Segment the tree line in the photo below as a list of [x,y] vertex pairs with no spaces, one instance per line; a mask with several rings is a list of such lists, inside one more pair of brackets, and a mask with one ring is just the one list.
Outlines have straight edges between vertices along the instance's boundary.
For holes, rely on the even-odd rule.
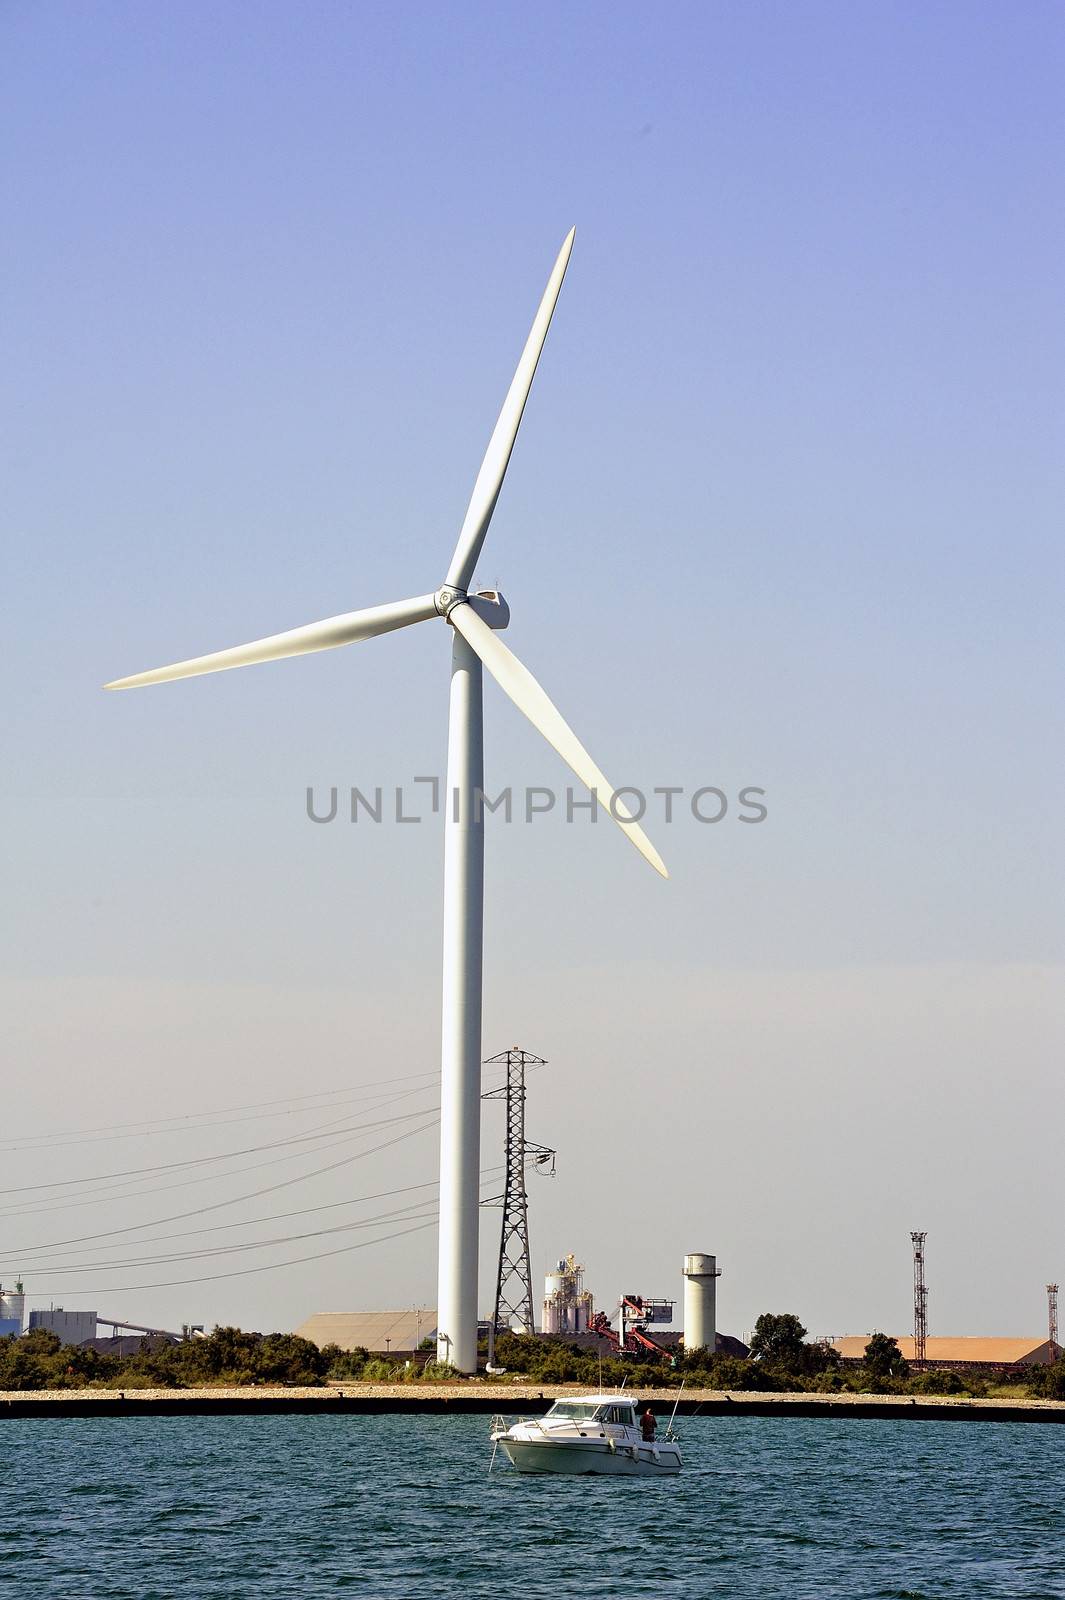
[[[747,1358],[702,1350],[678,1351],[672,1359],[655,1362],[599,1355],[564,1341],[517,1334],[499,1334],[495,1347],[495,1365],[546,1387],[566,1383],[597,1387],[657,1388],[685,1386],[739,1392],[857,1392],[981,1396],[1001,1377],[940,1369],[912,1372],[894,1339],[881,1333],[872,1334],[860,1363],[845,1365],[831,1344],[807,1340],[807,1330],[795,1314],[765,1313],[757,1319]],[[259,1385],[321,1386],[331,1381],[406,1382],[454,1377],[449,1368],[377,1356],[362,1348],[344,1352],[335,1344],[322,1348],[292,1333],[251,1333],[233,1327],[217,1327],[209,1334],[172,1345],[147,1337],[136,1354],[122,1356],[62,1343],[56,1334],[42,1328],[0,1340],[0,1391],[95,1387],[121,1389]],[[1004,1380],[1024,1386],[1032,1396],[1065,1400],[1065,1356],[1052,1365],[1029,1368]]]
[[[853,1392],[887,1394],[985,1396],[994,1380],[975,1372],[944,1369],[912,1370],[892,1336],[874,1332],[859,1363],[844,1363],[831,1343],[807,1340],[807,1330],[794,1313],[763,1313],[756,1322],[746,1359],[704,1349],[678,1352],[668,1363],[618,1358],[602,1359],[580,1346],[515,1334],[497,1336],[496,1364],[544,1383],[578,1383],[615,1388],[625,1379],[630,1387],[671,1387],[679,1385],[736,1392]],[[997,1380],[1022,1384],[1032,1396],[1065,1400],[1065,1360],[1063,1356],[1053,1366],[1033,1367]]]
[[120,1390],[142,1388],[181,1389],[208,1386],[282,1385],[315,1387],[332,1380],[395,1381],[410,1378],[416,1370],[374,1357],[366,1350],[343,1351],[334,1343],[323,1348],[293,1333],[258,1334],[231,1327],[217,1327],[209,1334],[171,1345],[153,1337],[142,1338],[140,1350],[132,1355],[116,1355],[89,1347],[63,1345],[56,1333],[36,1328],[20,1336],[0,1339],[0,1390],[30,1390],[99,1387]]

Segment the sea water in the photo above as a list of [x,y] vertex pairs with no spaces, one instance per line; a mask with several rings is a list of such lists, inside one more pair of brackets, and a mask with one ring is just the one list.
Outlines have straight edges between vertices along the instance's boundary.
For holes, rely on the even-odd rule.
[[521,1477],[498,1456],[492,1474],[485,1417],[190,1417],[0,1420],[0,1595],[5,1600],[174,1600],[307,1600],[338,1594],[390,1597],[467,1596],[495,1600],[540,1597],[698,1597],[873,1600],[1065,1598],[1065,1426],[832,1419],[694,1419],[680,1426],[686,1466],[678,1478]]

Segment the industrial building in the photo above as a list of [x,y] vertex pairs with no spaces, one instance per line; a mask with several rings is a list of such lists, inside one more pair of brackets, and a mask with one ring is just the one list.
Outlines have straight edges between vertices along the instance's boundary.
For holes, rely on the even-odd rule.
[[66,1311],[61,1306],[44,1310],[31,1310],[29,1314],[29,1331],[40,1328],[56,1334],[64,1345],[78,1345],[95,1338],[97,1330],[97,1311]]
[[320,1313],[313,1315],[295,1330],[297,1334],[322,1348],[332,1343],[346,1351],[361,1348],[376,1354],[411,1354],[427,1339],[435,1341],[437,1330],[437,1313],[435,1309],[426,1308],[389,1311]]
[[[56,1335],[62,1344],[96,1349],[102,1353],[127,1355],[139,1353],[146,1339],[150,1348],[179,1343],[183,1335],[144,1325],[137,1325],[100,1315],[95,1311],[68,1311],[62,1307],[30,1310],[26,1320],[25,1295],[21,1281],[12,1292],[0,1288],[0,1337],[20,1337],[24,1331],[44,1330]],[[104,1327],[112,1328],[112,1337],[102,1337],[99,1330]],[[201,1327],[185,1329],[184,1337],[203,1331]]]
[[[1049,1341],[1026,1338],[938,1337],[925,1336],[923,1366],[930,1368],[1000,1371],[1053,1363],[1061,1349]],[[845,1362],[861,1362],[870,1335],[841,1337],[829,1341]],[[918,1362],[914,1336],[899,1336],[896,1341],[903,1358],[911,1363]]]

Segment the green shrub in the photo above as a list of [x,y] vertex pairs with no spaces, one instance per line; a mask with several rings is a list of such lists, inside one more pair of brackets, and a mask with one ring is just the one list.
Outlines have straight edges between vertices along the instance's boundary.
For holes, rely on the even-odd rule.
[[314,1343],[295,1334],[274,1333],[263,1338],[256,1353],[256,1373],[262,1381],[307,1386],[321,1384],[330,1364],[324,1352]]
[[829,1370],[817,1375],[809,1381],[808,1387],[811,1392],[826,1393],[840,1392],[851,1387],[846,1376],[839,1370]]
[[349,1351],[343,1351],[335,1343],[324,1347],[321,1353],[326,1362],[326,1373],[330,1378],[340,1380],[354,1380],[360,1378],[369,1356],[365,1347],[356,1347]]
[[1065,1356],[1060,1356],[1056,1362],[1050,1365],[1032,1367],[1026,1375],[1026,1381],[1029,1393],[1035,1397],[1056,1400],[1065,1400]]
[[405,1381],[417,1382],[421,1381],[446,1383],[454,1381],[458,1375],[452,1365],[431,1360],[422,1367],[413,1362],[405,1371]]
[[366,1361],[361,1376],[364,1382],[397,1382],[399,1374],[399,1370],[394,1364],[381,1358],[376,1358]]
[[918,1395],[923,1394],[938,1396],[968,1395],[972,1393],[972,1388],[959,1374],[951,1370],[941,1369],[931,1369],[911,1376],[907,1392]]

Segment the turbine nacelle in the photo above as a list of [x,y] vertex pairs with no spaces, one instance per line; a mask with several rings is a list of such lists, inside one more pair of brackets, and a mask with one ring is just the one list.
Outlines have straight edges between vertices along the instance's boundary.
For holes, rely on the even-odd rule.
[[487,626],[494,631],[506,630],[510,620],[510,608],[504,596],[497,590],[480,590],[471,594],[445,584],[434,597],[438,611],[446,620],[450,620],[452,611],[458,606],[468,604]]

